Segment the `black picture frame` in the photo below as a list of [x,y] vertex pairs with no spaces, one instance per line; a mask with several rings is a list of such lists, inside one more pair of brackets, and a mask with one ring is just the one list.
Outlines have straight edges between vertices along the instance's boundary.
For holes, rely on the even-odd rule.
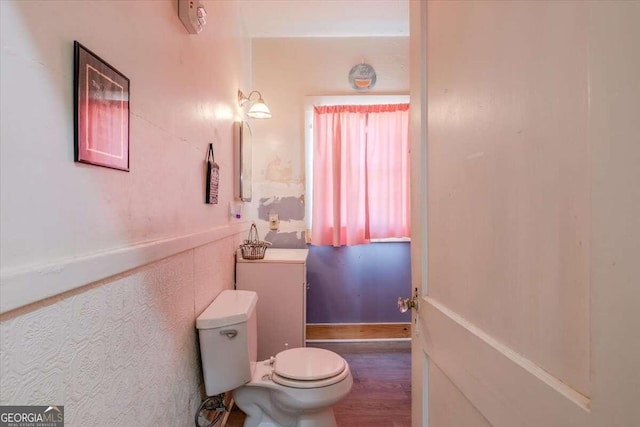
[[130,82],[127,77],[97,55],[77,41],[74,41],[74,161],[126,171],[130,170],[129,162]]

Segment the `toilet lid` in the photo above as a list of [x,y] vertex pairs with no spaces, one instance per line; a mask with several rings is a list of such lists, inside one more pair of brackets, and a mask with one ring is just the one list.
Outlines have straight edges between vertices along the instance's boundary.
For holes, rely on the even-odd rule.
[[322,380],[336,376],[344,371],[346,363],[342,357],[331,351],[323,349],[307,347],[286,350],[277,354],[275,358],[274,371],[278,376],[299,381],[313,381]]

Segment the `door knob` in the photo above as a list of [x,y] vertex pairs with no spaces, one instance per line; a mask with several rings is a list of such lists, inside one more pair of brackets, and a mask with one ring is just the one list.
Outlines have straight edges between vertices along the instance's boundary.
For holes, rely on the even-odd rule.
[[410,298],[406,298],[398,297],[397,305],[398,309],[402,314],[410,309],[414,309],[417,311],[419,307],[418,305],[418,301],[417,297]]

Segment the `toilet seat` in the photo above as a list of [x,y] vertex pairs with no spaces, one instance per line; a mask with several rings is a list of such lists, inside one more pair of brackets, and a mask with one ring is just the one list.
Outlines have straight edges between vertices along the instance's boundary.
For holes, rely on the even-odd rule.
[[273,366],[272,380],[276,383],[287,387],[300,388],[317,388],[332,385],[344,379],[349,373],[346,362],[342,357],[331,351],[317,348],[303,347],[286,350],[277,354]]

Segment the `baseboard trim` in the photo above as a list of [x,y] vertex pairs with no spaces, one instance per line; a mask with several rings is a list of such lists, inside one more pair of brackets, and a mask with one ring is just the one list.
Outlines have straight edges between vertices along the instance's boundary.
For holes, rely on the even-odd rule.
[[350,323],[346,324],[343,323],[339,324],[306,324],[306,340],[312,342],[333,340],[340,341],[361,341],[384,340],[392,340],[407,339],[411,337],[411,323]]
[[309,339],[304,342],[309,343],[360,343],[383,342],[410,342],[412,338],[377,338],[357,339],[353,338],[345,339],[330,339]]

